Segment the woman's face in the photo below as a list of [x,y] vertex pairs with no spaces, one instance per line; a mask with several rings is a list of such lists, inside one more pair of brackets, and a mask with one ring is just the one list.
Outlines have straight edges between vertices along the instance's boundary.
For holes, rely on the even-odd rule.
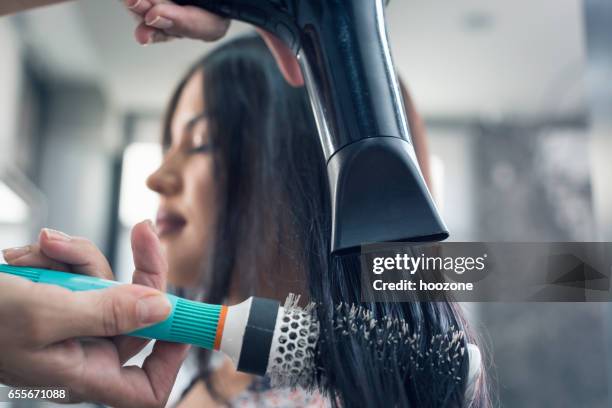
[[171,140],[163,158],[161,166],[147,180],[148,187],[160,195],[160,204],[156,221],[157,230],[169,263],[169,282],[175,286],[184,287],[195,286],[199,281],[199,274],[202,262],[212,242],[216,209],[216,195],[213,177],[213,158],[210,149],[210,144],[203,94],[203,75],[201,71],[191,77],[180,96],[171,124]]

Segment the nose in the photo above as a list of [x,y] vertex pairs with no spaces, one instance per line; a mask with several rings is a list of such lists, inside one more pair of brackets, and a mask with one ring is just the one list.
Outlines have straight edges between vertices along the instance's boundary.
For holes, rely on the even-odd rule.
[[176,168],[173,164],[173,158],[166,156],[159,168],[148,177],[146,183],[149,189],[163,196],[171,196],[177,194],[181,191],[182,185],[179,169]]

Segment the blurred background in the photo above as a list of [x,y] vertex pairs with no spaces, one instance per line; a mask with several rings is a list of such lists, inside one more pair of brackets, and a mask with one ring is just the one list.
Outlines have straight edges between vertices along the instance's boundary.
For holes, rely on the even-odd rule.
[[[408,85],[420,113],[425,117],[434,167],[434,193],[455,241],[612,241],[612,2],[605,0],[516,0],[511,2],[404,0],[390,2],[387,15],[396,68]],[[105,251],[120,279],[129,279],[132,271],[129,231],[132,225],[155,214],[157,197],[145,189],[144,180],[160,161],[160,118],[172,89],[189,64],[210,49],[213,45],[186,40],[142,48],[132,40],[134,21],[116,1],[83,0],[0,19],[0,247],[20,246],[35,240],[40,227],[46,226],[89,238]],[[476,326],[481,330],[492,358],[491,370],[500,407],[612,407],[612,306],[605,304],[484,304],[471,305]],[[230,36],[251,30],[246,24],[233,23]]]

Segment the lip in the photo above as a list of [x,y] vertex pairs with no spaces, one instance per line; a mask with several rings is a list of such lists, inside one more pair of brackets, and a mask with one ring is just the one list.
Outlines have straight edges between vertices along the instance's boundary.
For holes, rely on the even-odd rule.
[[172,235],[180,233],[187,223],[186,219],[179,213],[171,210],[163,209],[159,209],[156,219],[156,227],[158,234],[160,238],[166,236]]

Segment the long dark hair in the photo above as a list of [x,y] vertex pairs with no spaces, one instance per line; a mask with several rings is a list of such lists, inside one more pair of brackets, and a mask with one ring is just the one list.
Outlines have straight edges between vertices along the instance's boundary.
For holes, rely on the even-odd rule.
[[[437,407],[487,406],[486,388],[482,377],[470,402],[465,400],[467,356],[460,362],[462,382],[430,370],[411,376],[405,360],[391,364],[366,347],[361,339],[336,333],[333,324],[335,306],[342,302],[359,304],[378,319],[384,316],[403,319],[425,334],[419,347],[425,352],[432,337],[456,328],[469,334],[464,341],[476,342],[469,332],[459,307],[450,302],[360,303],[359,259],[357,255],[334,257],[330,256],[330,209],[324,156],[318,140],[316,127],[305,90],[294,88],[286,84],[264,42],[258,36],[246,36],[225,43],[196,63],[189,71],[172,97],[166,117],[164,139],[170,141],[170,126],[178,100],[187,81],[198,71],[204,75],[203,93],[213,150],[219,209],[213,253],[204,269],[204,300],[213,303],[223,302],[230,293],[239,293],[241,297],[256,295],[282,299],[291,291],[301,293],[318,304],[317,310],[324,338],[318,349],[320,366],[317,382],[333,404],[347,407],[376,406]],[[208,378],[207,352],[203,352],[201,362],[202,377]]]

